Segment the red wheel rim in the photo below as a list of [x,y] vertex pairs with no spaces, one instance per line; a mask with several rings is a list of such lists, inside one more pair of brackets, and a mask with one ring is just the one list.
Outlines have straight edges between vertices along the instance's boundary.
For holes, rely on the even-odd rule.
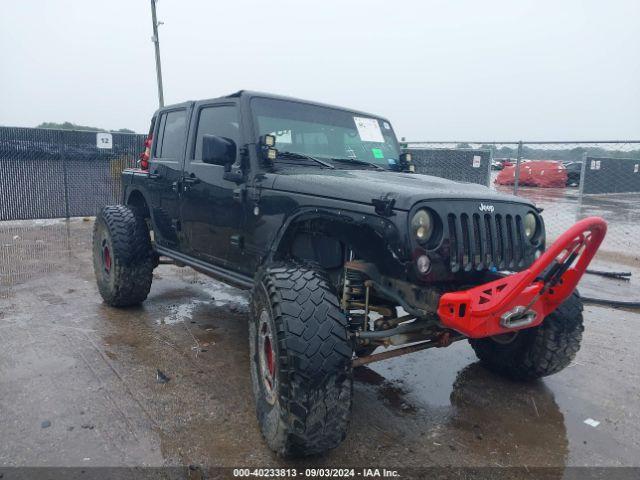
[[108,246],[104,244],[103,251],[103,261],[104,269],[106,273],[110,273],[112,260],[111,259],[110,251]]
[[258,340],[259,373],[263,386],[265,394],[265,398],[269,404],[275,404],[277,393],[276,358],[271,327],[268,314],[266,311],[261,314],[259,323]]
[[275,372],[273,358],[273,353],[271,345],[271,340],[268,336],[265,340],[264,348],[267,364],[267,368],[269,373],[272,378]]

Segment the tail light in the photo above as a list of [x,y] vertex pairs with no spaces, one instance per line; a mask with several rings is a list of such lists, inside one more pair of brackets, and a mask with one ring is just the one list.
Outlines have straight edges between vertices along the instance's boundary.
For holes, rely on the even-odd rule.
[[152,136],[151,134],[144,140],[144,145],[145,149],[144,152],[140,154],[140,166],[142,170],[148,170],[149,166],[150,150],[152,143]]

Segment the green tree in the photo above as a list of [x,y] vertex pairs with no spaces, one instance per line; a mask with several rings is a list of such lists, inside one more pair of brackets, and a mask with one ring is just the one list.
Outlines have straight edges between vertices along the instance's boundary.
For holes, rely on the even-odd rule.
[[[53,122],[44,122],[38,125],[36,128],[56,129],[67,130],[92,131],[110,131],[103,128],[89,126],[79,125],[66,121],[61,123]],[[117,130],[111,130],[112,132],[117,133],[135,133],[132,129],[122,128]]]

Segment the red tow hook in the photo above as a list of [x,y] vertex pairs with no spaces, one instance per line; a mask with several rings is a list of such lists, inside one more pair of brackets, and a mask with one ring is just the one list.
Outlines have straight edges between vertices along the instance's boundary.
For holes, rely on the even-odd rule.
[[578,222],[561,235],[528,269],[467,290],[445,293],[440,299],[438,313],[443,325],[472,338],[479,338],[501,334],[538,325],[566,299],[571,295],[595,254],[605,236],[607,228],[606,222],[601,217],[589,217]]

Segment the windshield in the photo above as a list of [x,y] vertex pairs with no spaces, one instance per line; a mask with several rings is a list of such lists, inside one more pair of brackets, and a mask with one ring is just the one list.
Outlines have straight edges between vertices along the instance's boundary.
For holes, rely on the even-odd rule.
[[[306,155],[326,160],[350,159],[374,164],[385,168],[397,164],[400,152],[392,127],[387,121],[380,119],[342,110],[291,101],[262,98],[253,98],[251,105],[258,136],[269,134],[276,136],[276,149],[280,152],[288,152]],[[344,161],[339,167],[347,166]],[[351,166],[358,165],[354,161]]]

